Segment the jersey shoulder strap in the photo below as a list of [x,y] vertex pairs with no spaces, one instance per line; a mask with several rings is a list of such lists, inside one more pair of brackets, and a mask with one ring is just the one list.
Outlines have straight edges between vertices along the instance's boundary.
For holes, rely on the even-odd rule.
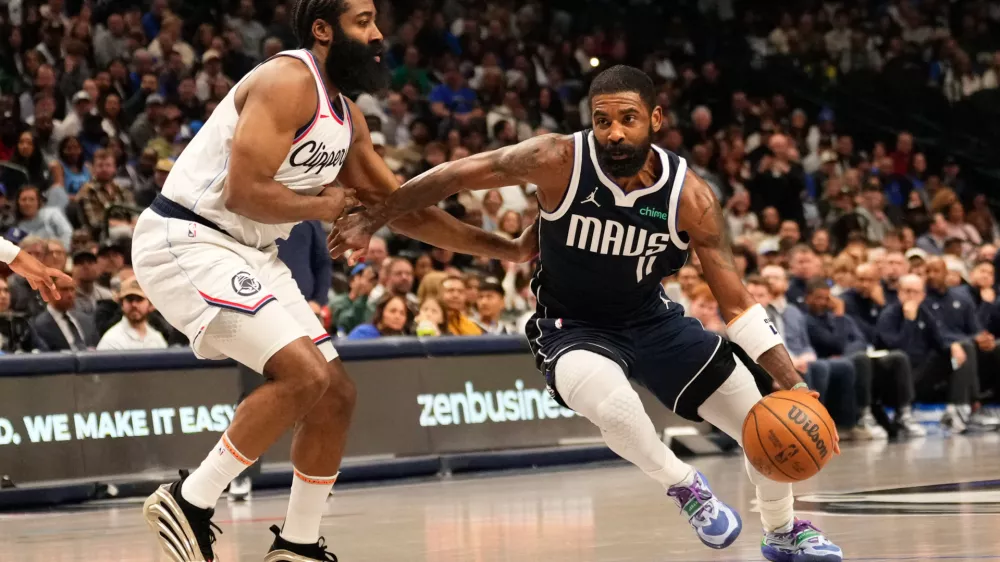
[[572,169],[567,187],[560,202],[555,211],[551,213],[540,207],[540,214],[542,218],[548,221],[556,221],[563,217],[569,210],[575,200],[580,181],[583,162],[583,155],[585,139],[582,132],[577,132],[572,135],[574,147],[574,157]]

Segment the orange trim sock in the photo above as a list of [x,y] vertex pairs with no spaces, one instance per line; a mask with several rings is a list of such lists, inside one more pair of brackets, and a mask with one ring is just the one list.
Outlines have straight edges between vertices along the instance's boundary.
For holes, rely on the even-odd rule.
[[286,518],[280,534],[283,539],[290,542],[301,544],[312,544],[318,542],[320,524],[326,506],[326,502],[339,473],[332,476],[309,476],[296,469],[294,475]]
[[216,446],[201,464],[184,482],[181,489],[181,494],[184,499],[193,505],[200,508],[214,508],[219,497],[232,480],[254,463],[256,459],[251,460],[237,450],[224,432]]

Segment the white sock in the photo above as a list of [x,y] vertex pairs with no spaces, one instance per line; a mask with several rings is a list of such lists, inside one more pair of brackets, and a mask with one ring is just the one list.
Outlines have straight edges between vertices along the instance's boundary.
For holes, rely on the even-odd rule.
[[280,535],[285,540],[299,544],[311,544],[319,541],[319,528],[328,497],[339,474],[325,477],[316,477],[306,475],[295,469],[287,513]]
[[184,499],[193,505],[200,508],[213,508],[227,485],[241,473],[256,461],[248,459],[233,446],[225,432],[216,447],[201,464],[184,482],[181,489],[181,494]]
[[794,519],[794,514],[793,507],[794,499],[791,494],[775,499],[766,499],[762,496],[770,495],[771,490],[765,490],[758,486],[756,495],[758,499],[758,508],[760,512],[762,524],[766,532],[787,532],[791,530],[791,526]]
[[661,468],[651,471],[643,470],[647,475],[658,482],[665,488],[669,488],[677,485],[688,486],[694,483],[695,475],[695,470],[689,465],[680,460],[677,456],[664,445],[665,453],[665,459]]

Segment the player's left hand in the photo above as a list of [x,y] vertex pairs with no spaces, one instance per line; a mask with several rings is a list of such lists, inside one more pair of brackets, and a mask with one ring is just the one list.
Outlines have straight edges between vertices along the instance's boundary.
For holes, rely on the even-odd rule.
[[72,284],[72,278],[65,273],[57,269],[48,267],[26,252],[21,250],[9,265],[10,269],[25,278],[33,290],[38,291],[47,303],[60,298],[58,289],[56,285],[57,280]]
[[379,227],[366,210],[362,210],[341,217],[335,222],[327,240],[328,249],[332,258],[336,259],[347,252],[353,250],[350,259],[354,261],[359,261],[367,250],[372,236]]
[[[840,438],[835,424],[831,429],[833,440],[833,451],[835,455],[839,455],[841,451],[839,445]],[[807,387],[801,387],[795,391],[804,392],[819,401],[820,395],[818,392]],[[829,418],[829,414],[825,411],[825,407],[821,403],[820,406],[824,408],[824,412]]]
[[539,249],[538,220],[523,231],[515,242],[517,250],[517,258],[516,262],[521,263],[529,261],[536,257],[539,253]]

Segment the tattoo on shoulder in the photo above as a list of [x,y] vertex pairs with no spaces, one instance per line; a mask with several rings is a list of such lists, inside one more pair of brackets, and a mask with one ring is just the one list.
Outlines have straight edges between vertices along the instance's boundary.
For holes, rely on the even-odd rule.
[[703,184],[703,191],[697,195],[699,205],[702,213],[695,223],[699,230],[702,245],[716,250],[713,259],[721,268],[736,271],[732,249],[732,243],[724,213],[721,206],[712,194],[707,184]]

